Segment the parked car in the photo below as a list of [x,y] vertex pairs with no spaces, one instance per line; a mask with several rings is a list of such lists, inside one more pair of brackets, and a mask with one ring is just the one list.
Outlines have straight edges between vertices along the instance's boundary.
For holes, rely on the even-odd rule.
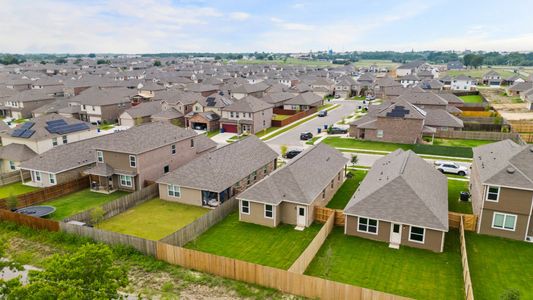
[[308,140],[313,138],[313,134],[310,132],[302,132],[300,135],[300,140]]
[[348,130],[346,128],[334,127],[330,127],[328,130],[328,134],[344,134],[348,133]]
[[318,117],[323,117],[327,116],[327,110],[321,110],[320,112],[319,110]]
[[284,158],[291,159],[298,155],[303,151],[300,150],[291,150],[287,152],[286,153],[284,157]]
[[340,97],[340,95],[335,95],[334,97],[335,99],[339,99]]
[[436,162],[434,162],[436,169],[443,173],[447,173],[456,174],[462,176],[464,176],[468,174],[468,168],[464,166],[461,166],[453,162],[434,161]]
[[367,95],[366,98],[366,100],[375,100],[375,96],[373,95]]

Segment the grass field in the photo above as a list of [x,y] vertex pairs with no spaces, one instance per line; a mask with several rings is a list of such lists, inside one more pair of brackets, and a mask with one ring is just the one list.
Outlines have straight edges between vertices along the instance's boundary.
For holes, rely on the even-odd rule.
[[306,271],[306,274],[316,276],[354,285],[418,299],[464,299],[461,261],[458,232],[453,230],[446,234],[444,253],[434,253],[430,251],[401,246],[399,250],[390,249],[387,243],[344,235],[343,228],[335,227]]
[[[474,295],[476,299],[533,299],[533,249],[532,245],[526,242],[476,234],[471,232],[466,232],[466,241],[469,263],[473,285]],[[520,294],[520,298],[504,298],[500,296],[509,290],[518,290]]]
[[[440,75],[440,77],[442,77],[446,75],[454,76],[461,75],[470,76],[474,78],[482,78],[484,74],[490,71],[491,69],[485,67],[483,68],[475,69],[453,70],[446,71],[445,73]],[[508,70],[500,69],[494,69],[497,72],[505,78],[515,75],[517,74],[513,72]]]
[[433,145],[443,146],[456,147],[475,147],[491,143],[495,142],[494,141],[486,140],[479,140],[457,139],[450,139],[436,138],[434,139],[433,140]]
[[186,248],[193,249],[242,260],[273,267],[288,269],[299,256],[315,236],[322,226],[319,224],[314,224],[303,231],[298,231],[294,229],[294,225],[281,224],[275,228],[268,227],[239,221],[237,212],[231,214],[218,224],[212,227],[198,238],[185,246]]
[[354,63],[354,66],[359,67],[368,67],[373,64],[382,67],[394,68],[400,65],[400,63],[393,62],[390,60],[368,60],[362,59],[364,60],[360,60]]
[[281,127],[270,127],[257,133],[255,135],[260,138],[265,135],[270,133],[280,128]]
[[385,151],[392,152],[399,148],[405,150],[411,150],[418,154],[445,156],[468,158],[472,158],[472,149],[469,147],[454,147],[431,145],[413,144],[404,144],[394,143],[378,142],[358,140],[351,138],[329,137],[321,141],[335,148],[342,148],[361,149],[369,151]]
[[208,132],[207,131],[206,136],[210,138],[220,133],[220,130],[213,130]]
[[290,117],[291,117],[291,115],[287,115],[275,114],[274,116],[273,114],[272,120],[274,120],[281,121],[286,119]]
[[99,206],[128,194],[127,192],[119,191],[109,194],[91,192],[90,189],[86,189],[43,203],[43,205],[49,205],[55,207],[56,211],[51,216],[52,219],[57,220],[62,220],[68,217],[86,210]]
[[328,208],[337,209],[344,209],[346,205],[350,200],[353,195],[359,186],[360,182],[363,180],[366,175],[367,171],[359,170],[354,170],[349,172],[349,173],[353,174],[351,178],[347,178],[345,181],[337,191],[333,197],[330,201],[327,206]]
[[158,240],[168,235],[189,224],[209,211],[208,209],[200,207],[162,200],[156,198],[134,207],[97,225],[98,228],[130,235],[152,240]]
[[9,197],[10,196],[15,196],[20,195],[34,191],[38,190],[39,188],[24,185],[20,182],[15,182],[17,183],[13,183],[6,185],[0,187],[0,199]]
[[463,100],[466,103],[483,103],[483,97],[482,99],[481,95],[466,95],[464,96],[459,96],[459,98]]
[[471,202],[461,201],[459,200],[460,192],[463,191],[469,191],[469,182],[467,181],[452,180],[448,180],[448,206],[449,204],[448,210],[454,212],[470,214],[472,213],[472,207]]

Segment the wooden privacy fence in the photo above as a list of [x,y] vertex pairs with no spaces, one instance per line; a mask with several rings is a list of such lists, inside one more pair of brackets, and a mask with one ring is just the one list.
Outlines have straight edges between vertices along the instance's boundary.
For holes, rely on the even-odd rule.
[[522,140],[526,143],[533,143],[533,133],[520,133],[520,136]]
[[22,181],[21,180],[21,175],[25,180],[31,177],[29,172],[27,172],[14,171],[12,172],[0,174],[0,186]]
[[214,225],[222,220],[232,212],[236,210],[238,206],[238,200],[234,197],[226,201],[217,208],[210,211],[193,222],[162,239],[160,241],[171,245],[180,246],[180,247],[195,239]]
[[316,112],[316,108],[313,108],[308,110],[299,112],[295,114],[294,114],[287,118],[282,120],[272,120],[271,122],[271,126],[274,127],[282,127],[287,125],[298,120],[308,116]]
[[464,214],[453,212],[449,212],[448,215],[449,227],[459,229],[462,221],[464,225],[464,229],[470,231],[476,231],[477,219],[476,215],[470,214]]
[[344,226],[345,222],[345,216],[342,210],[337,210],[324,207],[314,207],[315,222],[316,221],[322,223],[326,223],[328,220],[329,216],[333,214],[335,215],[334,224],[336,226]]
[[533,121],[507,121],[511,124],[511,128],[513,132],[526,133],[533,133]]
[[119,233],[107,231],[91,227],[68,224],[62,222],[58,224],[61,231],[90,238],[96,241],[105,243],[111,245],[128,245],[147,255],[155,256],[156,252],[156,242],[154,241]]
[[520,137],[517,133],[492,132],[476,131],[442,131],[438,130],[434,135],[436,138],[457,139],[485,140],[490,140],[497,141],[506,139],[510,139],[514,141],[518,141]]
[[13,222],[22,225],[35,229],[42,229],[50,231],[59,231],[59,222],[47,219],[39,218],[22,214],[9,211],[8,210],[0,209],[0,219]]
[[461,260],[462,264],[463,276],[465,295],[465,300],[474,300],[473,288],[469,269],[467,253],[465,237],[463,217],[461,217],[460,222],[459,230],[460,234]]
[[161,242],[157,242],[156,247],[156,258],[172,264],[212,274],[231,279],[245,282],[279,290],[286,293],[316,299],[350,299],[354,300],[363,299],[381,299],[385,300],[408,299],[403,297],[332,281],[316,277],[299,274],[280,269],[260,265],[239,260],[170,245]]
[[[76,192],[89,187],[88,175],[80,178],[61,184],[44,188],[36,191],[16,196],[18,201],[17,208],[25,207],[40,203],[66,195],[71,193]],[[6,198],[0,200],[0,208],[6,208]]]
[[[159,191],[158,189],[158,185],[154,183],[151,185],[140,190],[124,196],[101,206],[104,212],[104,220],[108,219],[121,213],[135,206],[153,198],[158,196]],[[67,222],[73,220],[83,222],[90,224],[93,223],[91,214],[94,208],[82,212],[65,219],[64,221]]]
[[311,242],[301,254],[298,258],[291,266],[287,271],[296,273],[303,274],[320,249],[331,232],[334,226],[334,222],[335,218],[334,214],[331,214],[324,225]]

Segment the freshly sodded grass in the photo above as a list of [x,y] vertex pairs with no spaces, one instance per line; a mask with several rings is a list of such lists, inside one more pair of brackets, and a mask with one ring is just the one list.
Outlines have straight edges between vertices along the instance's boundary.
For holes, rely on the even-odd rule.
[[207,131],[206,135],[209,139],[210,138],[220,133],[220,130],[213,130],[208,132]]
[[17,183],[13,183],[6,185],[0,187],[0,199],[5,198],[12,196],[15,196],[20,195],[38,190],[39,188],[24,185],[20,182],[15,182]]
[[274,116],[273,114],[272,120],[276,120],[281,121],[286,119],[290,117],[291,117],[291,115],[287,115],[275,114]]
[[335,148],[346,148],[380,151],[386,151],[391,152],[397,150],[395,149],[411,150],[418,154],[445,156],[469,158],[472,158],[472,147],[455,147],[432,145],[390,143],[359,140],[351,138],[329,137],[321,141]]
[[187,244],[186,248],[193,249],[264,265],[284,269],[288,269],[292,264],[300,255],[321,228],[321,224],[314,224],[302,231],[298,231],[294,229],[294,225],[281,224],[274,228],[238,221],[238,211],[231,214],[222,221],[210,229],[195,240]]
[[353,195],[359,186],[360,182],[363,180],[366,175],[367,171],[359,170],[354,170],[349,172],[349,173],[353,174],[351,178],[347,178],[345,181],[337,191],[333,197],[330,201],[327,206],[328,208],[337,209],[344,209],[346,205],[350,200]]
[[18,118],[20,119],[16,119],[11,122],[14,124],[19,124],[24,123],[30,120],[23,118]]
[[152,240],[158,240],[166,236],[191,223],[209,211],[209,209],[200,207],[162,200],[157,197],[134,207],[123,213],[102,222],[97,225],[98,228],[130,235]]
[[90,191],[90,189],[86,189],[43,203],[43,205],[55,206],[56,210],[51,216],[51,219],[60,221],[68,217],[81,212],[101,205],[119,198],[128,194],[127,192],[119,191],[109,194],[98,193]]
[[343,228],[335,227],[304,274],[306,274],[319,277],[417,299],[464,299],[461,259],[458,232],[453,230],[446,234],[444,253],[434,253],[430,251],[402,246],[397,250],[389,248],[387,242],[379,242],[351,236],[344,235]]
[[263,137],[263,136],[272,132],[280,128],[281,127],[270,127],[268,128],[256,133],[255,135],[259,138]]
[[463,100],[466,103],[483,103],[483,97],[482,99],[481,95],[466,95],[464,96],[459,96],[459,98]]
[[466,241],[468,257],[475,299],[512,299],[510,298],[501,298],[502,294],[510,290],[518,290],[520,294],[520,299],[533,299],[533,248],[530,243],[502,238],[476,234],[472,232],[466,232]]
[[460,192],[463,191],[469,192],[469,181],[452,180],[448,179],[448,210],[454,212],[469,214],[472,214],[472,206],[470,201],[460,201]]
[[480,140],[458,139],[451,139],[435,138],[433,141],[433,145],[439,146],[458,147],[475,147],[491,143],[495,142],[494,141],[486,140]]

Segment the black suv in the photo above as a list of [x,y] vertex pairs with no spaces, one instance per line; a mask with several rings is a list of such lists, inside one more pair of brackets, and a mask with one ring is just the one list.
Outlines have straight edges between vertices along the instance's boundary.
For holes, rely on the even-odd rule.
[[291,150],[287,152],[286,153],[284,157],[288,159],[291,159],[298,155],[303,151],[300,150]]
[[332,127],[328,129],[328,134],[345,134],[349,131],[347,129],[336,127]]
[[300,135],[300,140],[308,140],[313,138],[313,134],[310,132],[302,132]]

